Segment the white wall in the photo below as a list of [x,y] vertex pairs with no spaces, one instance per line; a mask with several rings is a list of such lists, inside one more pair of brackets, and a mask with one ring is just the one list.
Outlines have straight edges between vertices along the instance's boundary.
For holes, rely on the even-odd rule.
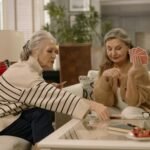
[[150,16],[120,16],[122,17],[116,16],[108,16],[110,17],[105,17],[105,19],[109,19],[112,20],[113,24],[113,27],[121,27],[127,30],[134,44],[135,44],[136,32],[150,32]]
[[122,27],[126,29],[129,33],[133,41],[135,44],[136,32],[150,32],[150,0],[101,0],[101,8],[102,16],[103,18],[112,20],[113,26],[114,27]]
[[[22,32],[10,31],[3,30],[1,31],[0,32],[0,60],[4,60],[8,59],[10,61],[17,61],[19,58],[21,50],[24,44],[24,36]],[[8,43],[9,41],[9,45]]]

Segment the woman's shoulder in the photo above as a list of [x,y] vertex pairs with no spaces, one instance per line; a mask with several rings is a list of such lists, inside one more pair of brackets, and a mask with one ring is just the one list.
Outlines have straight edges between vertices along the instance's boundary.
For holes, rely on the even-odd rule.
[[19,62],[17,63],[16,63],[11,66],[10,67],[3,75],[6,80],[15,86],[24,88],[32,86],[38,82],[36,81],[43,81],[43,79],[41,73],[42,72],[39,72],[34,69],[26,63],[24,62]]

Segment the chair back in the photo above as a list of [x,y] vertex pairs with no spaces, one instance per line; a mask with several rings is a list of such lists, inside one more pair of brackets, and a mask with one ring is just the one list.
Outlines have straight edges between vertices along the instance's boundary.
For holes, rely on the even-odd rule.
[[24,36],[23,32],[14,31],[8,30],[1,30],[0,33],[0,60],[4,60],[9,59],[7,60],[14,62],[12,61],[17,61],[19,58],[20,53],[24,44]]

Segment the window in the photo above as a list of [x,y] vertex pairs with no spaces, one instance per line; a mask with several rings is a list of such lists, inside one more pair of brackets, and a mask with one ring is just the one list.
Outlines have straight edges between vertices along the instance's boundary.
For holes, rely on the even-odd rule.
[[[44,24],[48,24],[47,23],[49,24],[50,23],[50,19],[48,14],[46,10],[44,12]],[[44,6],[51,1],[49,0],[44,0]]]

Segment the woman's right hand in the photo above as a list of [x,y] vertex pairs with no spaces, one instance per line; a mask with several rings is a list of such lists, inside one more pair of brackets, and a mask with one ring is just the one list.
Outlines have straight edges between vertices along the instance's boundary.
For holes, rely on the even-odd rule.
[[101,120],[108,120],[110,118],[110,114],[108,109],[109,108],[100,103],[98,103],[94,101],[89,100],[91,101],[89,101],[90,105],[90,109],[96,112],[98,116]]
[[114,92],[115,93],[117,88],[120,86],[120,80],[121,74],[119,68],[113,68],[109,69],[103,72],[102,76],[104,76],[107,82],[108,81],[110,80],[108,79],[112,79],[113,84],[112,85],[112,89]]
[[119,68],[110,68],[112,69],[108,69],[103,72],[102,76],[115,78],[119,78],[120,76],[120,72]]

